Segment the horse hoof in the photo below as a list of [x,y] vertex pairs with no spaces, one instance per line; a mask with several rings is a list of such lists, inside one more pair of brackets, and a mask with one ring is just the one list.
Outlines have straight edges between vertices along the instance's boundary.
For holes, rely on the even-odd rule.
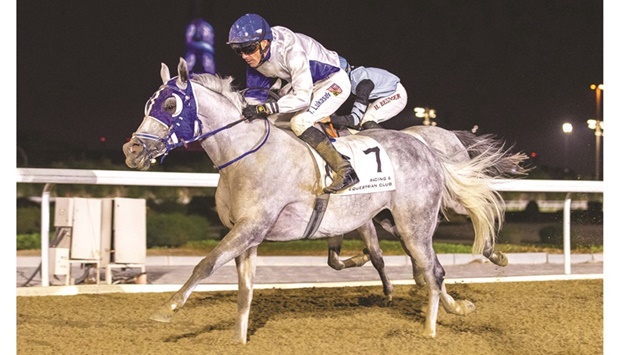
[[508,265],[508,259],[506,255],[502,252],[497,252],[497,253],[491,256],[490,261],[494,263],[496,265],[502,267],[504,267]]
[[174,312],[164,307],[161,308],[161,309],[151,315],[150,319],[156,321],[166,323],[170,323]]
[[422,333],[422,336],[430,339],[435,338],[436,334],[436,332],[434,330],[424,329]]
[[459,300],[461,301],[456,301],[457,307],[457,314],[465,316],[475,311],[476,307],[473,303],[467,300]]
[[388,297],[391,301],[392,298],[393,290],[394,289],[392,285],[391,284],[383,288],[383,291],[384,295]]
[[388,307],[392,306],[393,302],[393,298],[391,294],[386,296],[388,297],[385,300],[384,305]]
[[245,345],[247,342],[247,337],[244,335],[239,334],[235,334],[232,340],[232,341],[234,344],[238,344]]

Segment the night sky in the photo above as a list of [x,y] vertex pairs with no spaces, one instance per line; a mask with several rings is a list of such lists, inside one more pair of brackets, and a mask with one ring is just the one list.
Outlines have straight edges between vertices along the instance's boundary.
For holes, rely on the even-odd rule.
[[[603,0],[530,0],[422,1],[416,0],[363,2],[357,1],[288,1],[108,0],[104,1],[18,0],[17,5],[17,145],[27,153],[35,151],[45,143],[88,150],[115,149],[122,155],[121,146],[141,122],[145,102],[161,83],[159,73],[161,61],[169,65],[175,75],[178,61],[185,51],[184,35],[186,25],[197,16],[211,23],[216,37],[215,57],[217,72],[223,76],[233,76],[238,87],[244,87],[245,63],[225,44],[230,25],[246,12],[257,12],[273,25],[282,25],[311,36],[349,60],[351,64],[384,68],[399,76],[409,95],[409,104],[401,114],[384,125],[393,129],[423,122],[413,115],[413,107],[424,106],[436,109],[438,126],[455,130],[469,130],[479,125],[478,133],[494,133],[525,153],[537,152],[540,164],[561,169],[566,154],[569,167],[578,173],[593,176],[596,138],[585,122],[595,116],[595,93],[589,87],[591,83],[603,83]],[[561,127],[563,122],[572,122],[575,131],[567,138]]]

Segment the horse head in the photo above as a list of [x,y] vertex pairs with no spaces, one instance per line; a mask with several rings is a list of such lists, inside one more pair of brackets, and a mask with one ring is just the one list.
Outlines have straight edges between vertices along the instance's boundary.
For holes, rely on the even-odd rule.
[[[162,62],[160,74],[163,83],[145,104],[145,115],[142,123],[129,141],[123,145],[123,151],[126,157],[126,166],[146,171],[159,155],[162,161],[172,149],[199,141],[214,163],[214,167],[219,170],[232,164],[255,152],[264,145],[271,132],[270,125],[267,120],[253,124],[240,113],[247,104],[243,95],[234,88],[231,77],[222,78],[216,75],[206,73],[190,75],[185,59],[180,58],[177,77],[171,78],[169,68]],[[240,129],[237,125],[244,122],[249,124]],[[247,137],[257,136],[257,143]],[[235,142],[235,146],[229,146],[231,141]],[[198,106],[199,99],[201,103],[200,112]]]
[[178,76],[171,79],[168,67],[162,62],[160,74],[163,84],[151,97],[145,105],[145,115],[141,124],[128,142],[123,145],[123,151],[126,157],[126,165],[131,168],[142,170],[148,170],[157,157],[166,155],[169,151],[193,138],[201,132],[200,122],[197,118],[197,104],[193,92],[188,69],[186,61],[181,57],[178,67]]

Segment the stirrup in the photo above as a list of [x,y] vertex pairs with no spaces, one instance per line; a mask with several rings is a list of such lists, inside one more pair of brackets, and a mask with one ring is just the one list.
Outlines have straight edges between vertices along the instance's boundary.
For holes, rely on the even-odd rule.
[[324,188],[324,193],[333,193],[341,191],[354,185],[358,183],[359,179],[354,169],[350,168],[344,173],[344,177],[338,181],[339,174],[336,174],[336,177],[330,186]]

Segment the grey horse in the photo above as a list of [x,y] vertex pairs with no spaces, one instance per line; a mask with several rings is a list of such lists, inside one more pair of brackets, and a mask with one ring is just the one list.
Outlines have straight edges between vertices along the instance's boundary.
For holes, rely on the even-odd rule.
[[[507,159],[497,160],[503,164],[489,167],[486,173],[489,177],[498,178],[512,178],[525,176],[529,170],[519,165],[528,157],[523,154],[509,154],[510,148],[506,149],[503,142],[490,133],[478,136],[469,131],[450,131],[437,126],[430,126],[418,125],[405,128],[401,131],[410,134],[430,147],[439,151],[455,163],[463,163],[489,149],[506,151]],[[335,270],[342,270],[347,268],[364,266],[370,260],[378,272],[383,284],[384,293],[390,300],[393,287],[384,271],[384,263],[377,243],[367,244],[363,252],[344,260],[339,258],[344,236],[328,238],[328,265]],[[494,252],[492,246],[484,249],[482,254],[496,265],[505,267],[508,263],[508,259],[502,252]],[[381,214],[372,219],[383,227],[394,236],[396,232],[388,214]],[[460,215],[469,215],[466,207],[461,205],[455,200],[451,200],[447,208]],[[420,270],[412,258],[413,274],[417,286],[424,286],[425,282]],[[344,136],[357,133],[357,131],[341,129],[338,134]],[[478,227],[474,223],[474,228]]]
[[[316,197],[323,190],[317,179],[315,159],[304,142],[275,127],[267,120],[247,120],[241,117],[241,110],[245,104],[242,95],[231,87],[232,78],[205,74],[190,76],[186,62],[180,58],[177,77],[172,78],[168,68],[163,62],[160,73],[163,84],[147,102],[144,119],[128,143],[123,145],[127,167],[146,171],[157,157],[166,155],[169,150],[197,140],[218,169],[220,177],[216,192],[216,207],[221,220],[230,230],[213,250],[196,265],[191,275],[181,288],[152,315],[151,319],[164,322],[171,321],[173,314],[181,309],[199,282],[230,261],[235,260],[238,276],[238,307],[235,341],[247,343],[249,317],[252,298],[258,246],[265,241],[287,241],[301,239],[311,218]],[[489,149],[461,165],[406,133],[393,130],[368,130],[344,139],[359,140],[369,138],[389,156],[394,174],[394,190],[369,193],[344,195],[337,193],[331,196],[320,226],[309,238],[332,238],[357,229],[368,244],[378,239],[371,219],[381,213],[389,213],[389,220],[405,251],[417,264],[428,290],[428,301],[422,335],[435,338],[439,302],[450,313],[466,315],[476,308],[469,300],[456,300],[448,294],[444,281],[445,272],[432,248],[432,238],[440,211],[454,202],[467,207],[470,216],[477,221],[480,228],[476,229],[473,251],[479,253],[493,247],[497,229],[503,218],[503,201],[500,194],[490,186],[487,173],[491,167],[501,165],[503,160],[515,158],[504,151]]]

